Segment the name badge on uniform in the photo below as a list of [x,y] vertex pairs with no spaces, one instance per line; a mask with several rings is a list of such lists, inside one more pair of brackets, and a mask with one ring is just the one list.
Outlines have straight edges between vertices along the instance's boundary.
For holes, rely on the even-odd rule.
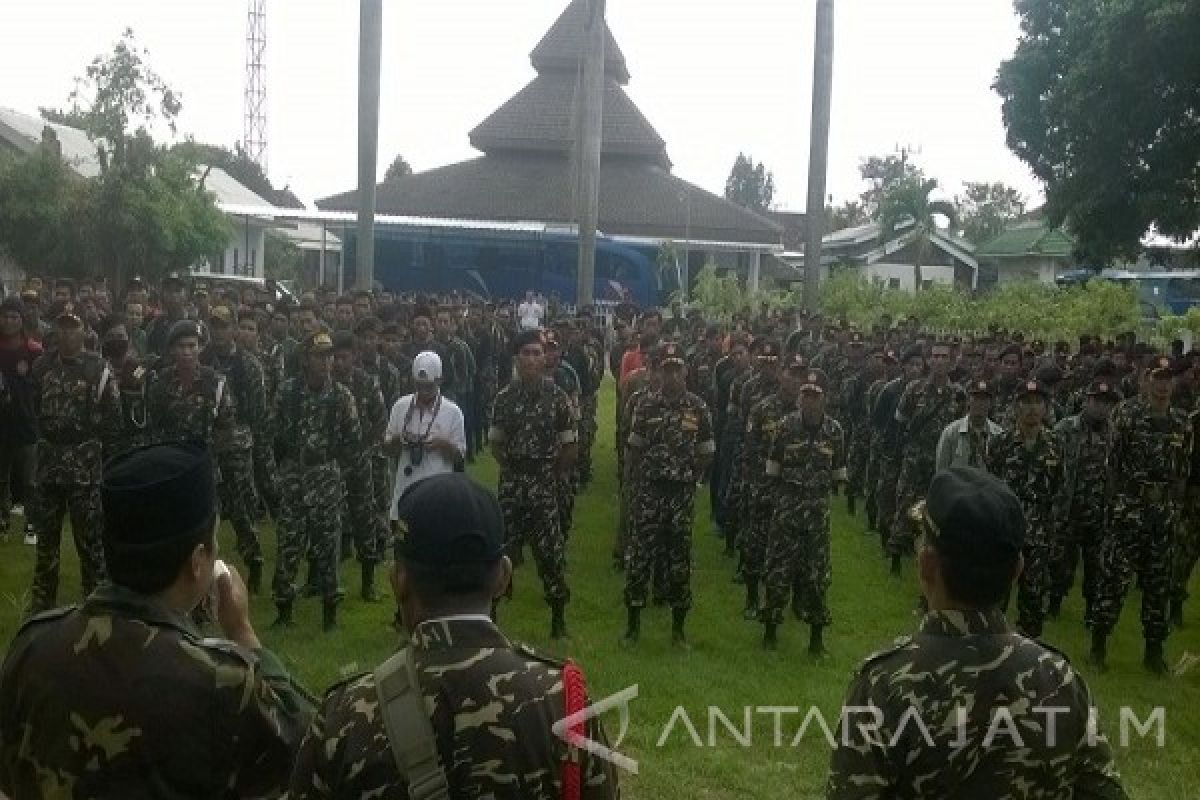
[[824,456],[832,456],[833,452],[832,448],[826,445],[822,445],[817,448],[817,452]]
[[693,413],[685,413],[682,418],[682,430],[690,432],[694,432],[698,430],[698,417]]

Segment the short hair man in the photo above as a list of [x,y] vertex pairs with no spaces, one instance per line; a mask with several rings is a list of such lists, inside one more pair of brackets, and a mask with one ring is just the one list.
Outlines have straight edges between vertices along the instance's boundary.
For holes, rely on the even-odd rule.
[[[52,611],[33,618],[17,634],[0,673],[0,789],[12,796],[145,797],[273,796],[284,788],[295,751],[313,707],[270,652],[263,650],[249,619],[246,587],[234,569],[217,577],[217,520],[213,462],[207,450],[197,445],[171,444],[133,450],[106,463],[101,488],[104,511],[103,545],[111,579],[79,606]],[[215,591],[215,616],[227,639],[204,639],[191,622],[190,613]]]
[[[402,617],[412,634],[410,647],[375,671],[337,684],[329,692],[299,752],[289,792],[291,800],[343,797],[374,797],[386,800],[414,797],[408,785],[443,785],[445,792],[419,796],[518,798],[522,800],[550,800],[562,797],[563,764],[578,763],[582,800],[604,800],[617,796],[616,778],[611,766],[583,751],[575,751],[551,731],[555,723],[570,713],[563,665],[509,641],[488,616],[491,603],[503,593],[512,575],[512,564],[505,555],[502,513],[494,496],[460,473],[431,476],[411,487],[397,508],[405,532],[396,540],[392,582]],[[405,731],[413,752],[431,753],[418,765],[400,769],[390,735],[395,730]],[[587,722],[587,738],[604,742],[604,731],[595,717]],[[390,676],[408,676],[407,689],[394,695]]]
[[917,572],[929,609],[916,634],[865,661],[849,687],[826,795],[831,800],[874,797],[977,798],[1006,796],[1020,785],[1023,796],[1125,798],[1107,742],[1100,736],[1090,736],[1092,698],[1083,680],[1063,655],[1012,630],[1000,608],[1021,570],[1025,523],[1021,503],[1003,481],[974,468],[953,468],[934,475],[926,500],[913,511],[921,529]]

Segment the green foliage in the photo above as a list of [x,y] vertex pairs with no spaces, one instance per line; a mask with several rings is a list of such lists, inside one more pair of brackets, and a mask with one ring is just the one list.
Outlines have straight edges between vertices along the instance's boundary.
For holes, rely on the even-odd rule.
[[264,250],[264,274],[267,279],[290,281],[299,281],[303,278],[304,254],[297,245],[285,237],[276,233],[269,231],[265,235]]
[[260,165],[251,158],[239,142],[232,150],[222,146],[201,143],[190,138],[172,147],[172,151],[198,164],[220,168],[240,183],[272,204],[277,206],[289,208],[302,208],[303,204],[299,200],[288,188],[275,189]]
[[772,207],[775,190],[773,173],[767,170],[763,163],[756,163],[753,158],[739,152],[726,184],[725,197],[729,200],[750,209],[757,211],[765,211]]
[[81,277],[89,274],[94,251],[85,234],[86,223],[90,215],[88,184],[65,165],[53,150],[44,145],[28,157],[0,157],[0,250],[28,269],[48,274]]
[[1007,225],[1025,213],[1026,199],[1019,191],[1002,183],[989,183],[967,182],[963,194],[955,198],[959,222],[964,237],[976,245],[982,244],[994,238],[1004,231]]
[[398,154],[385,172],[384,183],[394,183],[402,178],[413,174],[413,170],[402,154]]
[[937,181],[910,177],[904,177],[887,186],[879,210],[880,238],[881,244],[889,241],[899,234],[911,234],[911,244],[914,250],[914,285],[918,294],[924,290],[922,268],[929,257],[931,246],[930,237],[938,229],[937,216],[946,217],[952,229],[956,224],[957,210],[951,203],[931,199],[931,194],[938,186]]
[[855,227],[870,222],[870,216],[865,205],[859,201],[849,200],[839,206],[827,208],[827,216],[829,223],[826,230],[835,231],[850,227]]
[[994,87],[1001,96],[1009,146],[1045,184],[1050,225],[1067,224],[1078,239],[1079,256],[1098,266],[1122,257],[1133,260],[1141,253],[1140,239],[1152,226],[1165,235],[1184,239],[1200,226],[1200,94],[1196,90],[1200,67],[1200,3],[1181,0],[1017,0],[1023,33],[1013,57],[1001,65]]
[[884,197],[893,186],[901,182],[919,183],[924,181],[925,175],[922,169],[911,160],[911,154],[908,148],[900,148],[894,153],[882,156],[872,156],[865,159],[860,163],[859,172],[862,179],[868,184],[868,188],[860,195],[861,206],[866,218],[871,219],[877,218],[883,205]]

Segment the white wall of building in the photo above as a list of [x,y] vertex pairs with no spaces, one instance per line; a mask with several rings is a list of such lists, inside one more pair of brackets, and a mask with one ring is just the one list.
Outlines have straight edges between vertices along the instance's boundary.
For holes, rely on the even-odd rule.
[[205,270],[216,274],[245,275],[260,278],[264,278],[265,224],[256,220],[234,217],[230,217],[233,232],[220,261],[206,266]]
[[[877,262],[863,268],[865,275],[869,281],[881,281],[885,286],[914,292],[914,270],[912,265]],[[954,268],[950,266],[926,266],[922,268],[923,281],[929,281],[940,284],[953,285],[954,281]]]
[[1057,262],[1049,259],[1033,258],[1024,258],[1020,259],[1000,259],[996,273],[998,285],[1013,283],[1036,281],[1045,284],[1054,284],[1056,274],[1060,268]]

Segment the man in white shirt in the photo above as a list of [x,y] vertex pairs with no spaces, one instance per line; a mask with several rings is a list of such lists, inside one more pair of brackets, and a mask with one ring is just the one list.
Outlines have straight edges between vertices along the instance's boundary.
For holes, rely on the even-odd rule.
[[533,291],[528,291],[524,302],[519,305],[518,310],[519,327],[523,330],[538,330],[541,326],[541,320],[545,313],[544,306],[537,301]]
[[451,472],[462,465],[466,450],[464,417],[459,407],[441,394],[442,363],[440,357],[432,351],[423,351],[414,358],[412,369],[416,392],[398,399],[391,412],[384,443],[385,452],[398,460],[389,512],[390,519],[397,520],[397,503],[407,488],[421,479],[432,475]]
[[992,439],[1002,433],[1003,429],[989,418],[992,404],[993,389],[986,380],[975,380],[970,383],[968,389],[968,415],[950,423],[943,429],[936,451],[936,470],[940,471],[954,467],[970,467],[986,470],[985,459]]

